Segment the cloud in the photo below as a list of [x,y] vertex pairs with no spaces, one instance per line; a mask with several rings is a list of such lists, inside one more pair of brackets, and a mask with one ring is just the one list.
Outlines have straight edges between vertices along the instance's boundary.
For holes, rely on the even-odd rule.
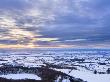
[[70,0],[72,1],[66,0],[4,0],[0,2],[0,44],[5,46],[11,44],[9,45],[13,45],[9,47],[16,47],[16,45],[19,45],[19,47],[23,47],[28,44],[28,47],[34,47],[32,48],[39,47],[47,47],[51,46],[52,47],[70,47],[86,47],[84,46],[93,47],[105,47],[109,45],[110,37],[110,26],[109,22],[110,18],[110,9],[109,11],[110,5],[109,6],[110,1],[108,0]]
[[0,9],[2,10],[6,9],[6,10],[10,9],[14,9],[21,10],[26,8],[29,7],[29,3],[27,3],[27,0],[4,0],[0,1]]

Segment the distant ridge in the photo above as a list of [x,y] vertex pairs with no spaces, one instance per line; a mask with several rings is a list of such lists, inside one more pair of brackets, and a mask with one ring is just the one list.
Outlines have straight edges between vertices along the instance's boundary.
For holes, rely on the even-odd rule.
[[17,50],[20,51],[18,50],[23,51],[110,51],[110,49],[106,49],[104,48],[105,49],[100,48],[102,49],[96,48],[98,49],[94,48],[78,48],[80,49],[76,48],[34,48],[32,49],[26,48],[24,49],[0,49],[0,53],[2,50],[2,52],[9,51]]

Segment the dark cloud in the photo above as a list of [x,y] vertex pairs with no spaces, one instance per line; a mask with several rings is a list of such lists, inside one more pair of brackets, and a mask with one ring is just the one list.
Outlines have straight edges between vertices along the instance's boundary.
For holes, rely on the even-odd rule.
[[0,40],[0,44],[18,44],[18,41],[16,40]]
[[[0,9],[1,9],[8,13],[10,13],[5,10],[8,9],[13,9],[17,11],[22,10],[24,11],[18,12],[11,12],[10,16],[15,20],[15,23],[17,27],[26,31],[31,32],[35,34],[34,38],[60,38],[56,41],[51,42],[47,41],[35,41],[35,44],[44,45],[54,45],[58,43],[62,43],[70,45],[79,45],[77,46],[84,45],[91,45],[104,44],[108,44],[109,46],[110,36],[110,22],[109,24],[110,18],[110,1],[108,0],[77,0],[71,1],[65,0],[44,0],[46,1],[40,0],[3,0],[1,1],[0,2]],[[11,43],[9,44],[15,43],[15,44],[19,43],[19,41],[15,42],[6,40],[4,43]],[[9,31],[6,29],[0,29],[0,31],[3,35],[3,33]],[[23,44],[30,42],[30,40],[27,40],[27,42],[25,38],[22,43]],[[38,32],[41,36],[37,36]],[[35,11],[30,13],[31,9],[33,11]],[[0,42],[3,43],[3,41]],[[12,11],[14,10],[9,10]]]
[[27,1],[25,0],[1,0],[0,3],[0,9],[19,9],[17,10],[22,9],[28,8],[29,4],[25,2]]

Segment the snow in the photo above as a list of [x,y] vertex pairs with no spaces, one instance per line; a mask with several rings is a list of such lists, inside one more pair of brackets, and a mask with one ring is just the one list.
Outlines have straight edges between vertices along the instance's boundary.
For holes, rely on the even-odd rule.
[[[15,55],[18,53],[14,53],[13,51],[13,54],[8,56],[1,56],[0,59],[1,59],[0,63],[0,67],[4,66],[5,65],[21,66],[26,67],[37,67],[46,66],[46,64],[44,63],[60,66],[65,68],[68,67],[74,67],[78,69],[76,70],[66,68],[68,69],[57,69],[57,67],[55,68],[50,68],[55,70],[57,71],[60,71],[64,73],[68,74],[76,78],[79,78],[85,81],[90,82],[110,82],[110,74],[107,74],[107,69],[110,68],[110,55],[104,56],[106,55],[100,55],[104,53],[102,51],[102,53],[98,51],[79,51],[69,52],[71,51],[67,52],[66,51],[56,52],[50,52],[46,51],[42,52],[38,52],[38,51],[34,53],[29,53],[30,54],[32,55],[25,55],[28,54],[27,50],[26,49],[26,53],[21,52],[19,50],[18,54],[20,52],[21,54]],[[24,78],[22,79],[29,78],[29,80],[32,76],[32,79],[37,79],[35,78],[39,76],[37,76],[32,74],[23,75],[19,74],[16,75],[10,74],[8,75],[0,75],[1,77],[10,78],[16,79],[16,78],[20,79]],[[77,61],[71,61],[72,59],[74,60],[75,58],[80,59],[85,59],[85,61],[81,63],[80,61],[80,63]],[[93,74],[94,70],[96,70],[98,72],[102,72],[105,74]],[[106,65],[101,65],[98,63],[106,63]],[[63,82],[67,82],[65,81],[69,79],[64,79]],[[109,54],[110,54],[110,52],[105,52]],[[4,60],[6,61],[3,61]],[[85,68],[82,68],[83,67]]]
[[1,77],[9,79],[30,79],[41,80],[41,78],[36,75],[32,74],[10,74],[6,75],[0,75],[0,77]]
[[[54,70],[60,71],[64,73],[69,74],[71,76],[76,77],[74,78],[79,78],[85,81],[90,82],[110,82],[110,74],[92,74],[94,73],[81,67],[79,67],[78,70],[64,69],[54,69]],[[69,82],[67,81],[66,80],[66,79],[62,82]]]
[[65,80],[62,80],[62,82],[69,82],[71,81],[67,79],[63,79]]
[[54,69],[54,70],[62,72],[67,74],[72,70],[70,69]]
[[68,75],[70,75],[77,78],[83,79],[84,81],[91,82],[110,82],[110,75],[108,74],[94,74],[88,71],[84,71],[74,70]]
[[70,80],[68,79],[64,79],[63,77],[63,80],[60,75],[57,79],[57,80],[54,81],[57,82],[61,82],[61,78],[62,80],[62,82],[70,82]]

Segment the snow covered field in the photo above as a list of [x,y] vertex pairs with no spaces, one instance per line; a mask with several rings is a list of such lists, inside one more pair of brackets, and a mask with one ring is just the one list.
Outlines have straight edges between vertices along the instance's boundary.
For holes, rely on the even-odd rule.
[[19,79],[30,79],[41,80],[41,78],[36,75],[32,74],[9,74],[7,75],[0,75],[0,77],[1,77],[9,79],[16,79],[14,80]]
[[77,70],[63,69],[53,69],[59,71],[60,71],[69,75],[74,76],[72,77],[83,79],[84,81],[91,82],[110,82],[110,74],[93,74],[92,72],[82,69],[84,70]]
[[[38,67],[47,66],[57,71],[60,71],[76,78],[79,78],[85,80],[83,81],[92,82],[110,82],[110,52],[98,51],[81,51],[69,52],[65,52],[61,51],[63,52],[43,52],[35,54],[35,53],[31,55],[21,54],[19,56],[18,52],[16,56],[16,54],[5,56],[2,55],[0,58],[0,67],[5,66],[15,66],[32,67]],[[10,74],[8,75],[0,75],[0,77],[4,77],[10,79],[10,78],[15,79],[24,79],[28,78],[29,79],[33,79],[40,80],[41,78],[35,75],[31,74]],[[94,71],[96,71],[96,74],[94,74]]]
[[84,81],[91,82],[110,82],[110,73],[109,75],[107,74],[95,74],[85,71],[87,72],[75,70],[73,71],[68,75],[74,76],[74,77],[83,79]]

